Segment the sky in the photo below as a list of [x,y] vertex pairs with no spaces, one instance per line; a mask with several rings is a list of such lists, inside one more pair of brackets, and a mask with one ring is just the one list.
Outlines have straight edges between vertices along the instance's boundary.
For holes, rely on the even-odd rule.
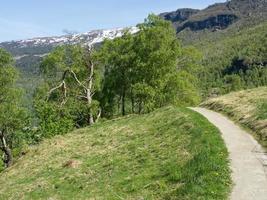
[[164,12],[173,11],[179,8],[196,8],[200,9],[217,2],[223,2],[226,0],[0,0],[0,42],[14,40],[45,36],[49,36],[64,35],[65,32],[86,32],[92,30],[115,28],[133,26],[143,21],[146,16],[150,13],[158,14]]

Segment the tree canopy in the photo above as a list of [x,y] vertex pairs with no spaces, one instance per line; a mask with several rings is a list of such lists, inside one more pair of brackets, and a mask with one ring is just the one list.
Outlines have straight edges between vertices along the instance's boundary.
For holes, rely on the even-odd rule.
[[[114,112],[115,104],[119,105],[122,115],[129,113],[136,112],[140,113],[144,112],[148,112],[156,108],[173,103],[183,104],[197,102],[197,92],[193,83],[187,80],[190,76],[187,72],[191,70],[196,66],[192,63],[196,56],[195,51],[190,51],[191,55],[187,54],[185,49],[183,49],[176,37],[175,31],[170,23],[155,15],[150,15],[143,24],[138,25],[139,32],[133,35],[126,32],[123,37],[105,41],[98,54],[99,58],[105,66],[105,73],[102,105],[107,112]],[[191,96],[187,97],[192,100],[184,102],[185,98],[179,98],[186,94]],[[190,87],[180,87],[180,83],[185,84]],[[183,90],[191,90],[189,93]],[[177,75],[180,73],[186,76]],[[192,69],[188,69],[190,65]]]

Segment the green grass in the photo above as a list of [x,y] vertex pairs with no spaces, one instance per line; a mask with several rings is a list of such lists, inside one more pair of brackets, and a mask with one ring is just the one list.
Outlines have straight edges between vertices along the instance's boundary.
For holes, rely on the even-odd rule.
[[38,146],[33,148],[12,167],[0,174],[0,199],[108,199],[112,200],[129,199],[149,199],[153,200],[160,199],[186,199],[190,200],[227,199],[231,185],[230,172],[228,164],[228,153],[218,130],[200,115],[188,109],[167,107],[145,115],[140,116],[134,115],[97,124],[92,127],[78,130],[66,135],[47,140]]
[[258,110],[257,108],[257,113],[258,119],[265,120],[267,119],[267,102],[265,101],[260,101],[257,106]]
[[257,88],[235,92],[216,98],[213,98],[203,103],[202,105],[213,110],[224,113],[225,114],[238,123],[249,130],[261,144],[265,147],[267,147],[267,87],[261,87]]

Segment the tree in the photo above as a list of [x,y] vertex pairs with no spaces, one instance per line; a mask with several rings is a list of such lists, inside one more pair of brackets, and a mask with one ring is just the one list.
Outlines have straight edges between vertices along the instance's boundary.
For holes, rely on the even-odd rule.
[[[196,91],[194,81],[190,85],[190,81],[183,82],[178,73],[185,71],[192,73],[196,71],[200,54],[194,48],[187,48],[183,49],[176,37],[176,34],[170,22],[168,22],[155,15],[149,15],[145,22],[138,25],[139,32],[133,35],[126,32],[123,37],[112,40],[106,40],[98,53],[99,58],[105,66],[104,87],[102,105],[106,111],[106,104],[110,112],[114,112],[115,102],[120,102],[121,114],[125,116],[126,110],[133,113],[136,112],[141,113],[148,112],[156,108],[176,102],[188,100],[198,95]],[[184,96],[186,93],[179,95],[178,91],[184,92],[185,88],[181,89],[177,83],[186,83],[193,90],[188,99],[186,98],[176,99]],[[189,76],[183,76],[186,80]],[[168,84],[173,86],[169,88]],[[189,80],[191,81],[192,75]],[[195,102],[193,100],[189,102]]]
[[200,63],[202,56],[195,48],[191,47],[183,48],[180,44],[179,40],[177,40],[176,33],[171,24],[163,20],[159,17],[155,15],[149,15],[143,24],[139,24],[140,31],[135,38],[135,44],[134,46],[137,57],[136,64],[136,72],[137,82],[146,84],[151,87],[150,92],[153,88],[155,94],[153,99],[155,108],[170,104],[187,105],[195,105],[199,100],[199,95],[196,86],[196,78],[197,72],[200,68]]
[[[97,107],[98,102],[94,98],[95,94],[98,92],[100,83],[98,73],[95,67],[93,59],[93,51],[91,48],[78,45],[71,46],[70,44],[66,46],[62,46],[57,48],[50,54],[45,58],[41,65],[42,70],[46,76],[46,82],[50,88],[47,94],[46,99],[47,101],[58,102],[58,105],[62,107],[66,107],[68,101],[74,103],[78,103],[85,105],[87,112],[87,124],[91,125],[97,121],[101,114],[101,110],[97,108],[97,115],[94,107]],[[57,85],[52,84],[57,81]]]
[[104,86],[103,95],[105,99],[109,101],[109,105],[116,98],[120,105],[121,109],[121,114],[124,115],[126,114],[126,103],[128,95],[130,91],[133,78],[133,66],[135,57],[135,53],[133,50],[134,40],[133,42],[133,37],[127,30],[121,38],[117,38],[113,40],[106,40],[103,45],[101,49],[98,53],[98,57],[106,67],[105,68]]
[[26,111],[22,108],[20,103],[22,93],[21,89],[17,88],[16,83],[17,78],[18,74],[16,70],[13,66],[13,61],[11,56],[4,50],[0,49],[0,148],[4,155],[3,161],[7,167],[11,166],[13,162],[12,147],[15,137],[17,131],[22,129],[26,125],[27,121]]

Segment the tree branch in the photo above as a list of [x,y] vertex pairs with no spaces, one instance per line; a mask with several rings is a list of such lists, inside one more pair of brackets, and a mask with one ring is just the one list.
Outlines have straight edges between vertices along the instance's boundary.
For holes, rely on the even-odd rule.
[[56,90],[60,88],[64,85],[64,81],[62,82],[57,86],[51,89],[48,93],[47,98],[47,102],[53,92]]
[[81,98],[87,100],[87,97],[86,96],[78,95],[76,96],[79,98]]
[[79,85],[80,86],[84,88],[85,89],[87,89],[85,85],[81,83],[77,76],[75,72],[71,70],[70,72],[75,80]]

